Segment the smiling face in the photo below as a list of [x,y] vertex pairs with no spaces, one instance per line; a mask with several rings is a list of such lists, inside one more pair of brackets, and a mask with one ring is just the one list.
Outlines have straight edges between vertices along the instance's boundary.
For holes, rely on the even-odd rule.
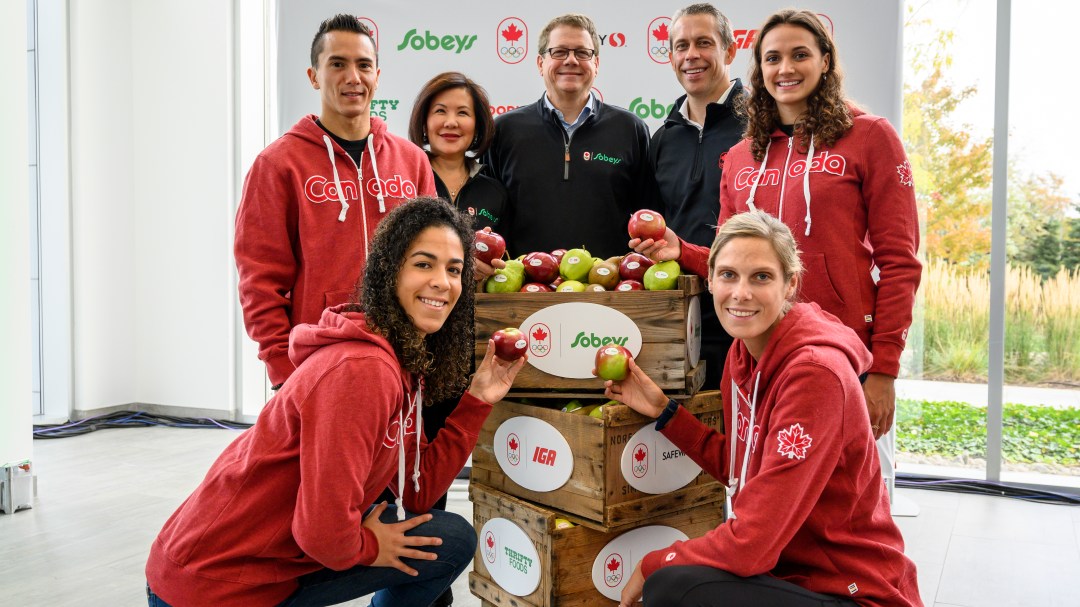
[[434,226],[426,229],[418,235],[406,250],[404,262],[397,276],[396,294],[402,308],[415,327],[424,335],[432,334],[441,329],[461,294],[464,253],[461,241],[454,230],[447,226]]
[[813,34],[808,29],[784,23],[768,31],[762,40],[761,47],[760,67],[766,89],[775,101],[781,120],[785,124],[794,124],[807,109],[807,100],[817,88],[823,76],[829,69],[830,56],[822,53]]
[[729,67],[735,57],[737,48],[733,44],[724,50],[715,17],[708,14],[689,14],[679,18],[671,27],[672,49],[671,65],[679,82],[690,97],[706,102],[716,102],[729,86]]
[[364,132],[360,136],[365,136],[370,121],[370,104],[377,88],[380,71],[377,66],[375,49],[370,37],[358,33],[346,31],[331,31],[324,34],[323,48],[316,67],[307,69],[307,73],[313,88],[319,91],[322,105],[320,121],[339,136],[347,137],[352,134],[347,126],[362,123]]
[[462,159],[472,143],[475,135],[476,120],[472,97],[467,89],[459,87],[446,90],[435,96],[432,100],[426,122],[426,131],[431,150],[434,155],[445,158]]
[[[588,94],[597,75],[599,62],[598,55],[587,61],[578,60],[572,51],[567,58],[560,60],[552,59],[548,54],[538,57],[537,64],[544,81],[548,96],[553,99],[559,97],[575,98]],[[547,48],[584,49],[594,49],[592,37],[585,29],[571,26],[561,25],[550,31]]]
[[770,241],[759,237],[738,237],[732,239],[717,252],[709,282],[715,308],[722,326],[733,338],[742,340],[755,360],[760,357],[773,331],[783,317],[786,304],[795,292],[797,278],[785,280],[781,262]]

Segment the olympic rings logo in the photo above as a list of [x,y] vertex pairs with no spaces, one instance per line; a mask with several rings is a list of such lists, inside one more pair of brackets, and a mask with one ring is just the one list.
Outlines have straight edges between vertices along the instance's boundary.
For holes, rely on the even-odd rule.
[[521,47],[504,47],[506,46],[500,48],[500,54],[514,58],[522,57],[525,53],[525,49]]
[[650,48],[650,53],[655,56],[655,55],[659,55],[663,56],[668,54],[669,50],[667,46],[654,46]]

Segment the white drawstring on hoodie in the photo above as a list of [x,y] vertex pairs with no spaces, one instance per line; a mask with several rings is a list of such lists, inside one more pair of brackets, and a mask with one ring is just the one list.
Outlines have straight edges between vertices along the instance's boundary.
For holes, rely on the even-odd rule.
[[[405,423],[407,414],[403,412],[404,406],[399,412],[399,433],[398,440],[399,444],[398,489],[395,503],[397,510],[397,516],[399,521],[405,520],[405,512],[402,499],[404,493],[406,461],[405,452],[405,438],[406,434]],[[420,432],[422,432],[422,383],[417,388],[416,394],[411,401],[411,406],[415,411],[416,448],[412,478],[415,493],[419,493],[420,489],[419,479],[420,475],[419,465],[420,461]]]
[[[335,186],[338,194],[338,198],[341,205],[341,210],[338,217],[338,222],[344,222],[350,205],[346,201],[339,176],[332,139],[324,133],[323,140],[326,146],[333,173]],[[373,146],[373,135],[369,134],[367,141],[368,154],[373,166],[374,177],[378,185],[378,192],[377,196],[380,213],[386,213],[385,200],[382,190],[383,186],[380,178]],[[367,238],[368,230],[366,214],[366,200],[363,176],[361,167],[354,162],[358,175],[358,186],[361,203],[361,211],[364,231],[365,253],[368,249],[368,242]]]
[[[810,235],[812,221],[810,208],[811,200],[809,181],[809,177],[815,149],[814,142],[814,137],[811,133],[804,172],[803,189],[806,211],[804,220],[806,224],[805,237]],[[747,203],[750,210],[756,210],[754,203],[757,188],[760,183],[768,160],[768,156],[771,145],[771,139],[766,148],[763,160],[758,170],[756,178],[753,183]],[[783,195],[782,192],[778,208],[778,215],[782,215]],[[784,173],[780,179],[786,179],[787,162],[785,162]],[[782,216],[777,218],[782,220]]]
[[733,499],[741,485],[745,485],[749,458],[752,452],[752,447],[755,440],[754,429],[756,414],[756,402],[761,372],[756,375],[752,397],[750,401],[750,416],[746,434],[746,444],[743,455],[743,460],[739,477],[735,477],[735,465],[737,453],[739,399],[746,400],[734,379],[732,381],[732,393],[735,397],[735,406],[731,407],[731,424],[729,428],[729,437],[730,450],[728,484],[725,491],[725,508],[728,520],[737,518],[733,509]]

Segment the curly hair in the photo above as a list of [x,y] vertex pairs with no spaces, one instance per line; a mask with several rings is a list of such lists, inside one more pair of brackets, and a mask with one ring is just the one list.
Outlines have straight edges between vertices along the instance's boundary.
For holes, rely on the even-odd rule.
[[[402,366],[410,372],[422,378],[425,392],[425,405],[459,395],[465,387],[470,373],[474,347],[473,327],[475,295],[468,277],[473,276],[473,259],[472,254],[474,233],[469,218],[441,199],[422,197],[395,208],[379,224],[369,249],[363,281],[357,290],[355,301],[361,302],[348,308],[365,314],[369,328],[383,336],[390,342]],[[465,253],[462,271],[463,283],[460,296],[440,330],[426,336],[417,329],[400,304],[397,293],[398,276],[405,262],[405,255],[415,239],[428,227],[449,227],[458,235]]]
[[843,73],[840,67],[836,46],[830,33],[815,13],[807,10],[784,9],[771,15],[760,29],[753,44],[753,58],[750,73],[750,83],[752,91],[745,108],[748,119],[745,137],[751,140],[751,150],[755,160],[762,161],[772,134],[780,122],[779,114],[775,101],[766,88],[761,67],[763,41],[769,31],[780,25],[790,25],[803,28],[813,35],[822,54],[829,56],[830,60],[817,88],[807,99],[807,111],[796,125],[795,130],[801,146],[807,146],[811,135],[815,140],[815,146],[830,147],[853,126],[852,112],[843,90]]

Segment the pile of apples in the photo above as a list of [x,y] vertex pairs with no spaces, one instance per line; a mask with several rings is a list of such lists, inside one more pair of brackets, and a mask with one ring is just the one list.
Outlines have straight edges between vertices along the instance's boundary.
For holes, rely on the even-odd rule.
[[[506,261],[506,267],[497,269],[485,282],[484,289],[487,293],[527,292],[531,293],[554,292],[663,290],[675,289],[681,270],[677,261],[656,262],[636,252],[604,259],[593,257],[584,247],[569,249],[557,249],[551,252],[534,252]],[[655,211],[641,210],[633,215],[628,225],[628,232],[632,238],[662,238],[666,229],[664,219]],[[489,231],[477,231],[475,238],[474,257],[490,265],[493,260],[503,257],[506,251],[505,241],[499,234]]]

